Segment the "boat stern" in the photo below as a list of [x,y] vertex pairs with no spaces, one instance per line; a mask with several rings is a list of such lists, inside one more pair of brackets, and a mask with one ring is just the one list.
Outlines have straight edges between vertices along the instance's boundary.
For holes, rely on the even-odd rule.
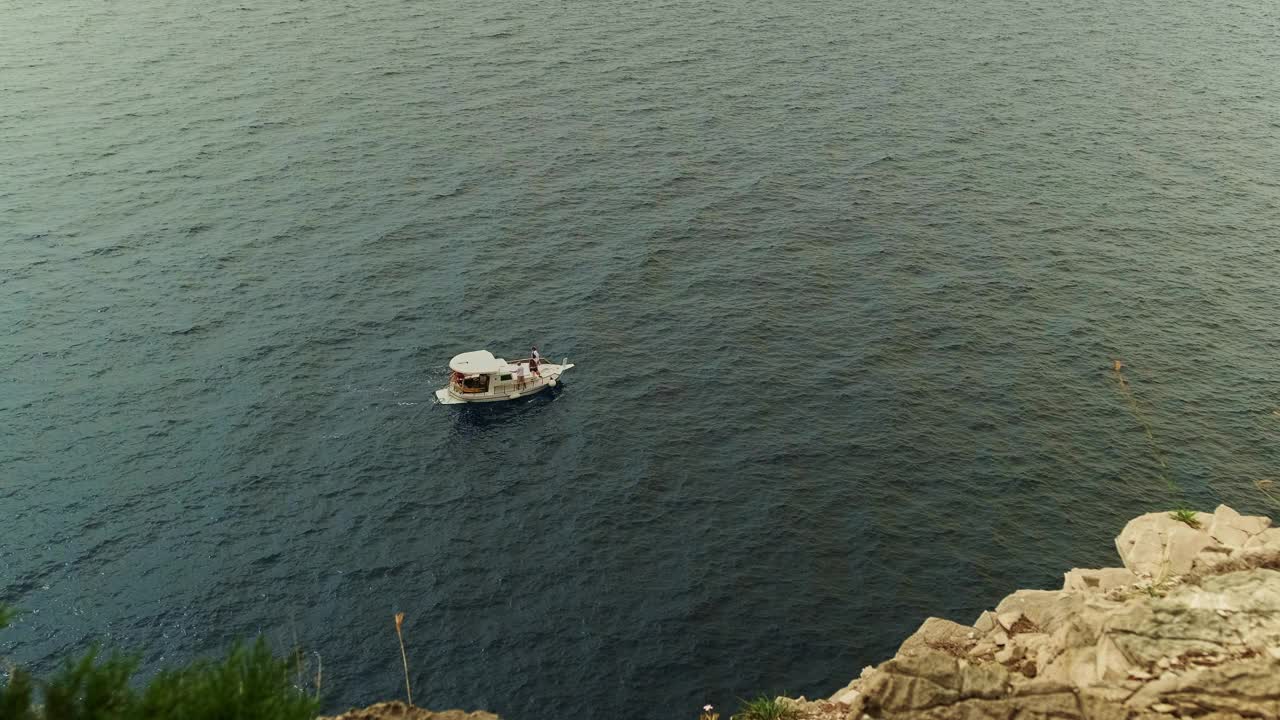
[[435,396],[438,402],[443,405],[460,404],[466,402],[457,398],[451,394],[448,387],[445,387],[435,391]]

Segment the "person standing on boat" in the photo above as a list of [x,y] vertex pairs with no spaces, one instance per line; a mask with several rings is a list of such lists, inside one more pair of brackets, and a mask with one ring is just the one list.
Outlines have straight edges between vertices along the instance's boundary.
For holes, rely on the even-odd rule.
[[538,371],[538,367],[541,358],[536,346],[532,346],[530,362],[529,364],[531,372],[536,375],[541,375]]

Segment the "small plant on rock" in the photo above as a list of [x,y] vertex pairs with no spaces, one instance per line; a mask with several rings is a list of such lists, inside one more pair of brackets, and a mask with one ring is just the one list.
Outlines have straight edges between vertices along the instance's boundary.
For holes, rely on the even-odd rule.
[[1170,513],[1170,517],[1175,520],[1182,522],[1193,528],[1198,529],[1202,526],[1196,515],[1198,514],[1193,510],[1183,508],[1174,511]]
[[761,694],[753,700],[743,701],[738,713],[732,716],[731,720],[796,720],[798,714],[795,709],[776,698],[771,698]]

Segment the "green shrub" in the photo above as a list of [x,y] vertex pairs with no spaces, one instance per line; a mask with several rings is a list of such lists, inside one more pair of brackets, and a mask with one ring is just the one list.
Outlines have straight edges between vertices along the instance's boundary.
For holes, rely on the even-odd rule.
[[29,675],[19,668],[15,668],[10,671],[8,682],[0,687],[0,717],[4,720],[35,720],[35,716],[32,710],[32,700],[33,690],[32,681]]
[[780,702],[775,698],[761,695],[751,701],[742,701],[738,713],[734,714],[731,720],[791,720],[797,717],[796,710]]
[[42,715],[49,720],[113,720],[135,717],[131,712],[135,699],[128,682],[136,667],[136,660],[114,654],[101,663],[97,662],[98,648],[91,648],[79,661],[68,661],[62,670],[42,687],[44,699]]
[[1193,528],[1199,528],[1202,524],[1197,518],[1197,513],[1193,510],[1183,508],[1174,511],[1170,513],[1170,517],[1176,520],[1184,523]]
[[[0,720],[309,720],[316,715],[319,703],[289,684],[290,662],[275,657],[261,638],[252,647],[235,644],[222,662],[202,660],[178,669],[162,671],[138,693],[129,683],[138,663],[131,657],[114,654],[100,661],[97,647],[78,660],[70,661],[47,682],[34,681],[22,668],[13,668],[6,683],[0,686]],[[13,611],[0,605],[0,628],[13,618]],[[37,695],[44,701],[36,706]]]
[[290,685],[289,678],[290,662],[275,658],[260,637],[253,646],[234,645],[222,663],[199,661],[187,667],[162,673],[149,684],[141,698],[139,718],[154,719],[208,720],[269,718],[277,720],[309,720],[317,715],[318,703]]

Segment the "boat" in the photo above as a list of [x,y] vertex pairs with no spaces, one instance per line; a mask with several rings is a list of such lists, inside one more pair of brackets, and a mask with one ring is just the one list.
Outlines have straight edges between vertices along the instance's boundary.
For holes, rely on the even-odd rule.
[[454,404],[507,401],[529,396],[557,385],[562,374],[575,366],[565,358],[561,364],[527,358],[511,361],[496,357],[487,350],[462,353],[453,357],[449,364],[451,375],[449,385],[434,392],[439,404]]

